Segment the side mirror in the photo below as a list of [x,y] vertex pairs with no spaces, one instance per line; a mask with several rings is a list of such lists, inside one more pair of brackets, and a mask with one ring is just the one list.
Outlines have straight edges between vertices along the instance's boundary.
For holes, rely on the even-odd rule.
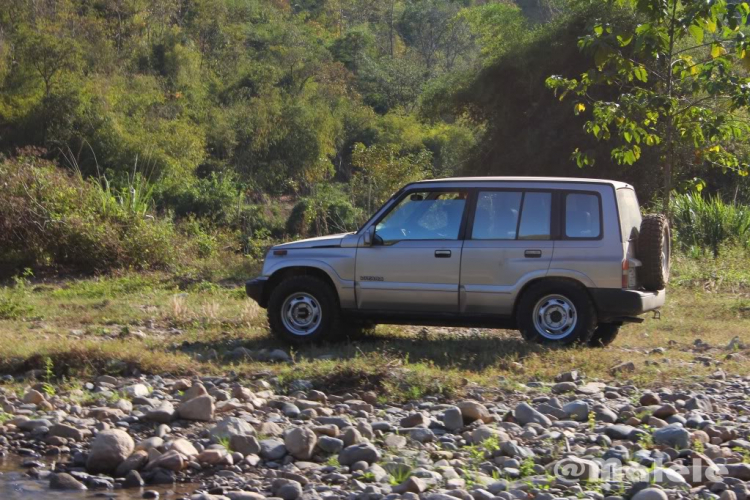
[[363,235],[363,246],[368,247],[372,246],[374,240],[375,232],[375,226],[371,226],[366,229],[366,230]]

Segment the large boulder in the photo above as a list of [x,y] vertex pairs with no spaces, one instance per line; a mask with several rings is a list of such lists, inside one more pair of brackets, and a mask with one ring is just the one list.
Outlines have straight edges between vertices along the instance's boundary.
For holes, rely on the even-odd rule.
[[117,429],[100,432],[93,441],[86,465],[88,471],[93,474],[102,473],[113,473],[121,463],[125,461],[134,450],[135,444],[132,438],[127,432]]

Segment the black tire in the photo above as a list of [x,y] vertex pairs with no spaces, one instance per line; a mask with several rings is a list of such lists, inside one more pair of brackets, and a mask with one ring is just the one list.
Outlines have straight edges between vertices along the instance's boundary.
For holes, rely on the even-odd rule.
[[620,323],[603,323],[598,325],[594,333],[589,341],[589,346],[594,347],[604,347],[610,345],[616,338],[619,332],[621,325]]
[[660,214],[648,214],[643,217],[637,243],[637,255],[642,264],[638,271],[640,284],[647,290],[654,291],[664,289],[668,282],[671,263],[671,236],[668,222],[665,216]]
[[[328,340],[337,329],[339,322],[339,306],[336,294],[329,284],[313,276],[296,276],[284,280],[274,288],[270,295],[267,310],[269,324],[272,333],[285,342],[296,344],[308,344]],[[316,327],[311,329],[303,334],[296,333],[287,326],[282,318],[282,309],[287,299],[296,294],[306,294],[314,299],[319,306],[320,320]]]
[[[531,285],[523,294],[519,300],[516,313],[517,326],[525,340],[548,345],[560,345],[585,344],[589,342],[597,326],[597,320],[596,311],[588,294],[584,287],[571,281],[563,279],[547,279]],[[548,304],[550,296],[560,296],[574,306],[574,313],[569,316],[575,316],[575,323],[570,332],[561,337],[550,338],[550,333],[538,329],[534,320],[536,306],[544,301]]]

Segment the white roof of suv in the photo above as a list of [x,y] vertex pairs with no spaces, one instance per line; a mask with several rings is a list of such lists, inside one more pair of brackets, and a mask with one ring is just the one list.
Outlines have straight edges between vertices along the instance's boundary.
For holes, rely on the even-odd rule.
[[604,179],[579,178],[571,177],[551,177],[495,176],[487,176],[483,177],[464,177],[446,178],[418,181],[411,184],[434,183],[469,182],[473,183],[494,182],[549,182],[572,183],[585,183],[608,184],[612,185],[615,189],[624,188],[632,188],[632,186],[624,182]]

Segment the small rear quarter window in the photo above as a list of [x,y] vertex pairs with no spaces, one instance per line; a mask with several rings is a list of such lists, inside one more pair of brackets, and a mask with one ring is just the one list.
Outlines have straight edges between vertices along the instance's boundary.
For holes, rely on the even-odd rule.
[[638,202],[635,191],[629,188],[621,188],[616,191],[617,197],[618,209],[620,219],[621,233],[623,241],[630,241],[634,231],[639,231],[642,219]]

